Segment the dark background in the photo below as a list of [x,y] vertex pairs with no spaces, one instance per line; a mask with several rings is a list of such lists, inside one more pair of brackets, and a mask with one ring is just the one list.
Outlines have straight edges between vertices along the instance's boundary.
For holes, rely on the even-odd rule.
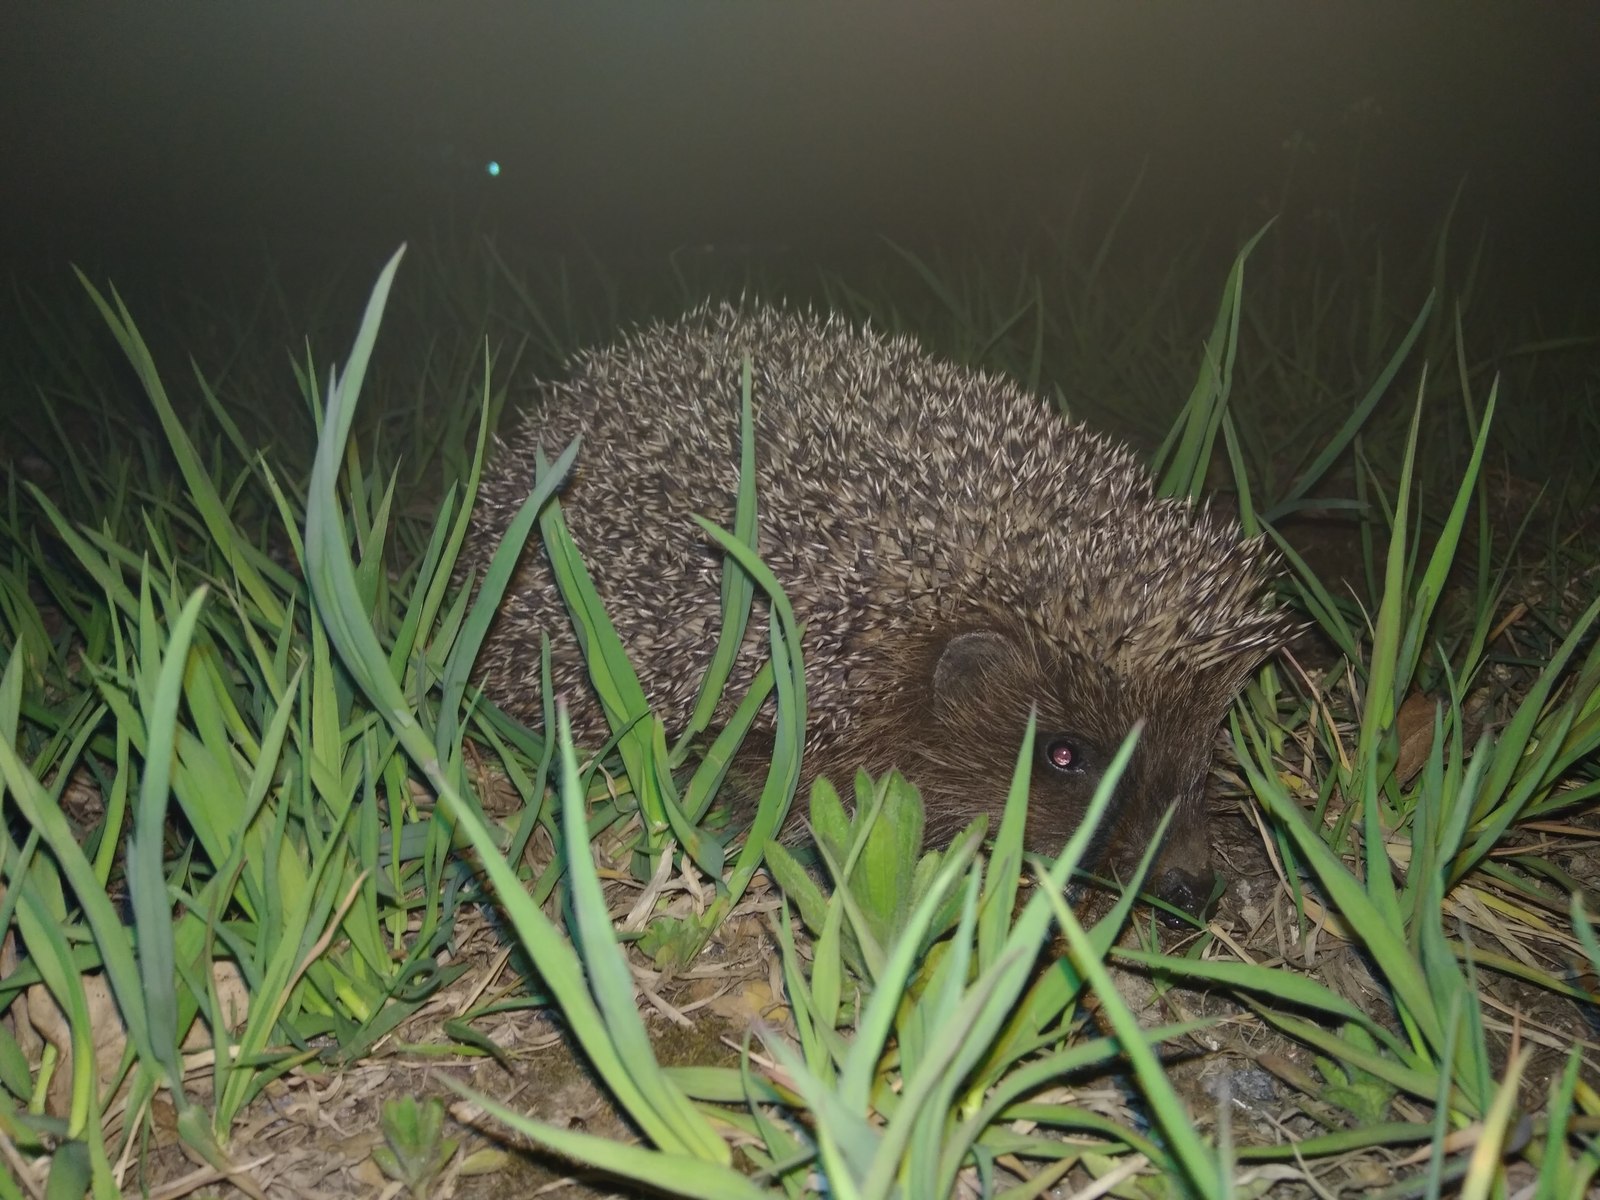
[[924,245],[1029,228],[1087,204],[1109,215],[1141,176],[1129,225],[1135,238],[1222,236],[1234,245],[1280,207],[1287,183],[1301,200],[1352,212],[1401,244],[1422,244],[1462,184],[1461,219],[1472,232],[1487,225],[1506,286],[1549,299],[1590,289],[1600,261],[1596,193],[1600,162],[1600,6],[1587,3],[907,3],[601,3],[6,4],[0,66],[3,264],[13,272],[56,274],[71,260],[129,283],[194,279],[273,261],[312,267],[336,254],[372,267],[398,243],[447,227],[491,232],[516,249],[653,254],[680,244],[769,245],[834,254],[882,235]]

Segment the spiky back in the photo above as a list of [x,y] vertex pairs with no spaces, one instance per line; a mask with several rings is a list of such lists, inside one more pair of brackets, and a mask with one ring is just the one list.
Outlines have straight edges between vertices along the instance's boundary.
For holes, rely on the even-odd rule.
[[[580,432],[584,446],[564,499],[567,522],[652,699],[668,722],[686,719],[718,629],[720,559],[688,517],[694,512],[729,525],[737,476],[740,375],[744,354],[753,362],[762,554],[785,586],[803,624],[814,728],[824,736],[873,700],[856,690],[884,684],[873,662],[904,638],[963,623],[1007,622],[1055,650],[1098,664],[1134,685],[1209,676],[1224,697],[1282,635],[1282,619],[1263,599],[1261,548],[1205,509],[1154,497],[1148,473],[1130,452],[1062,418],[1007,379],[928,356],[914,342],[776,308],[714,306],[638,331],[622,343],[577,357],[569,380],[544,387],[540,401],[507,439],[484,478],[480,514],[465,560],[480,567],[530,485],[538,446],[551,453]],[[570,695],[578,725],[603,734],[597,710],[582,700],[582,665],[542,554],[532,549],[524,559],[480,663],[480,676],[497,702],[527,717],[537,714],[537,634],[546,630],[556,645],[557,689]],[[759,664],[766,623],[754,621],[733,689],[739,695]]]

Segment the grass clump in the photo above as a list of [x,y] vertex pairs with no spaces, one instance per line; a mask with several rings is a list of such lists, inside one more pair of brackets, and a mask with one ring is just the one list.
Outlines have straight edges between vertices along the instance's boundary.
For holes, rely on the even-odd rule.
[[[1255,469],[1266,447],[1238,405],[1254,381],[1245,249],[1235,260],[1187,402],[1154,457],[1164,492],[1198,495],[1215,458],[1227,460],[1245,527],[1272,529],[1315,510],[1321,490],[1353,469],[1366,591],[1348,597],[1315,576],[1288,535],[1279,535],[1302,606],[1339,655],[1322,667],[1269,666],[1243,695],[1228,728],[1279,887],[1268,899],[1288,950],[1269,962],[1214,923],[1163,954],[1127,892],[1088,925],[1062,900],[1111,791],[1053,865],[1024,858],[1025,765],[988,849],[981,827],[922,857],[919,802],[900,779],[858,780],[853,820],[824,783],[807,799],[829,888],[768,842],[793,801],[804,734],[803,640],[777,582],[758,560],[749,384],[735,527],[706,532],[725,552],[724,626],[693,727],[670,745],[595,594],[553,498],[582,445],[548,463],[475,590],[454,574],[493,417],[504,401],[484,363],[446,427],[457,466],[433,513],[409,513],[400,472],[374,473],[357,406],[371,402],[379,331],[399,259],[381,273],[344,369],[321,376],[308,357],[293,370],[315,437],[307,481],[253,449],[220,391],[199,379],[199,422],[179,410],[121,299],[88,290],[148,400],[161,442],[129,435],[143,468],[63,457],[61,488],[11,482],[0,584],[9,655],[0,684],[0,918],[21,952],[0,983],[0,1007],[47,997],[66,1015],[71,1066],[0,1029],[0,1132],[18,1162],[49,1168],[52,1187],[107,1195],[142,1184],[158,1097],[176,1110],[176,1136],[216,1174],[249,1190],[238,1143],[245,1116],[280,1082],[370,1061],[476,965],[455,949],[482,906],[525,957],[527,999],[551,1007],[636,1140],[534,1120],[449,1071],[444,1081],[544,1149],[648,1188],[686,1196],[1033,1196],[1071,1180],[1109,1194],[1227,1196],[1324,1187],[1322,1173],[1353,1157],[1388,1166],[1394,1194],[1581,1196],[1600,1166],[1589,1047],[1570,1042],[1542,1090],[1532,1085],[1533,1045],[1496,1026],[1494,980],[1509,978],[1592,1010],[1593,990],[1558,961],[1600,971],[1586,889],[1519,839],[1593,808],[1600,668],[1592,634],[1600,601],[1549,622],[1560,634],[1491,724],[1471,715],[1490,675],[1512,575],[1493,568],[1484,476],[1500,392],[1479,393],[1456,325],[1455,383],[1472,436],[1465,469],[1446,493],[1426,466],[1434,374],[1422,374],[1396,476],[1368,451],[1374,415],[1439,329],[1434,303],[1370,340],[1374,373],[1325,444],[1275,473]],[[614,738],[581,763],[546,681],[545,737],[512,725],[472,691],[469,669],[534,525],[553,559]],[[735,1064],[663,1064],[640,1006],[637,945],[658,969],[683,969],[760,893],[763,859],[792,904],[771,910],[783,1010],[749,1029]],[[1275,1138],[1222,1102],[1198,1107],[1177,1060],[1243,1022],[1278,1049],[1260,1057],[1302,1097],[1283,1101]],[[1037,380],[1062,327],[1041,283],[1009,301],[910,255],[898,256],[966,327],[973,354],[1004,353],[1026,327]],[[764,702],[775,705],[777,739],[754,830],[734,844],[706,824],[734,748]],[[454,1168],[438,1108],[390,1109],[386,1171],[416,1189]],[[692,760],[749,620],[766,613],[770,661],[706,755]],[[619,935],[611,893],[675,871],[701,880],[703,903]],[[498,995],[454,1012],[444,1058],[511,1060],[476,1024],[501,1008]],[[1371,989],[1361,1004],[1317,963],[1316,939],[1345,941]],[[1136,1012],[1132,972],[1156,987],[1156,1014]],[[1180,985],[1230,1004],[1193,1015]],[[571,334],[534,321],[541,356]],[[513,793],[510,813],[490,810],[489,777]],[[72,793],[87,786],[101,805],[84,821]],[[110,1055],[93,1035],[107,1024],[126,1032]],[[1086,1094],[1111,1077],[1117,1100]]]

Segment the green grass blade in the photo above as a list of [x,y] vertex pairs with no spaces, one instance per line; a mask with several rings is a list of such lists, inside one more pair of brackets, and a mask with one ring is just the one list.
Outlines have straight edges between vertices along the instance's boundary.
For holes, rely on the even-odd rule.
[[1385,915],[1368,894],[1362,883],[1349,873],[1318,834],[1275,776],[1264,774],[1248,746],[1237,708],[1231,721],[1238,760],[1255,795],[1284,828],[1330,898],[1371,953],[1400,1004],[1417,1023],[1431,1047],[1440,1047],[1443,1033],[1433,1003],[1429,982],[1393,922],[1394,914]]
[[1110,975],[1072,911],[1060,894],[1052,889],[1045,892],[1072,953],[1075,966],[1087,978],[1101,1000],[1103,1014],[1114,1031],[1155,1114],[1157,1124],[1194,1191],[1207,1198],[1226,1194],[1226,1182],[1215,1152],[1205,1145],[1168,1079],[1148,1039],[1131,1010],[1121,998]]
[[[686,748],[689,741],[709,726],[726,685],[744,638],[755,590],[754,582],[733,558],[725,556],[722,580],[722,621],[716,646],[687,725],[680,738],[680,748]],[[740,469],[732,535],[753,552],[757,546],[757,511],[755,440],[753,425],[752,364],[747,355],[742,363],[740,418]],[[673,761],[679,761],[679,750],[674,749]]]
[[586,1163],[608,1174],[641,1183],[652,1191],[660,1190],[692,1200],[770,1200],[773,1194],[730,1167],[679,1154],[662,1153],[597,1135],[553,1126],[530,1119],[448,1078],[447,1083],[492,1115],[536,1143],[574,1161]]
[[[160,1061],[150,1041],[150,1029],[139,972],[129,934],[96,877],[67,819],[19,758],[12,740],[0,738],[0,774],[13,801],[33,828],[39,831],[72,888],[87,920],[107,977],[140,1060],[152,1071]],[[14,648],[0,683],[5,708],[15,711],[22,681],[21,652]]]
[[1421,309],[1396,349],[1338,432],[1325,444],[1313,461],[1297,478],[1266,519],[1272,521],[1299,504],[1347,451],[1392,383],[1416,342],[1427,325],[1436,297],[1431,291]]
[[633,978],[613,932],[607,904],[591,856],[570,726],[564,708],[558,708],[562,778],[562,822],[567,850],[571,913],[576,925],[577,944],[590,985],[616,1052],[642,1098],[674,1133],[667,1146],[701,1159],[726,1165],[730,1161],[728,1147],[675,1085],[661,1071],[634,998]]
[[190,440],[168,397],[152,356],[121,298],[113,290],[110,302],[78,271],[78,277],[133,367],[159,419],[192,501],[214,543],[269,625],[281,625],[285,616],[279,596],[292,588],[286,576],[235,527],[209,472]]
[[[139,971],[147,1007],[150,1047],[171,1088],[175,1102],[181,1110],[187,1101],[178,1054],[176,977],[171,904],[163,864],[163,845],[178,709],[191,641],[207,594],[203,588],[189,598],[171,629],[147,715],[147,753],[128,851],[128,885],[138,948]],[[147,582],[140,606],[152,613]],[[146,646],[146,654],[156,650],[153,642]]]

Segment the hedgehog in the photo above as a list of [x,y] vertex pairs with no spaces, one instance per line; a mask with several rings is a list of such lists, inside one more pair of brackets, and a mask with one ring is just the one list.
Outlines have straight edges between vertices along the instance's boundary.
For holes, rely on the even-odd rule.
[[[563,485],[563,515],[654,709],[671,733],[686,726],[720,631],[722,554],[690,514],[731,528],[738,481],[742,372],[747,356],[752,370],[760,553],[786,591],[803,633],[809,716],[801,784],[898,769],[923,795],[930,844],[946,844],[980,812],[999,822],[1030,713],[1037,715],[1025,846],[1054,856],[1079,825],[1101,775],[1135,723],[1144,730],[1090,852],[1101,873],[1128,877],[1171,808],[1173,815],[1146,884],[1160,899],[1196,914],[1215,894],[1204,794],[1219,723],[1242,685],[1287,634],[1270,592],[1273,559],[1207,505],[1156,496],[1149,473],[1132,451],[1064,416],[1008,378],[929,355],[913,340],[782,306],[713,303],[575,357],[564,381],[546,383],[488,463],[461,564],[480,573],[531,486],[539,456],[582,435],[575,471]],[[539,719],[541,634],[550,635],[553,687],[567,702],[578,742],[597,746],[611,736],[542,547],[527,545],[479,656],[476,679],[498,707],[529,724]],[[724,718],[766,657],[766,621],[751,619],[725,695]],[[770,702],[744,753],[771,750]]]

